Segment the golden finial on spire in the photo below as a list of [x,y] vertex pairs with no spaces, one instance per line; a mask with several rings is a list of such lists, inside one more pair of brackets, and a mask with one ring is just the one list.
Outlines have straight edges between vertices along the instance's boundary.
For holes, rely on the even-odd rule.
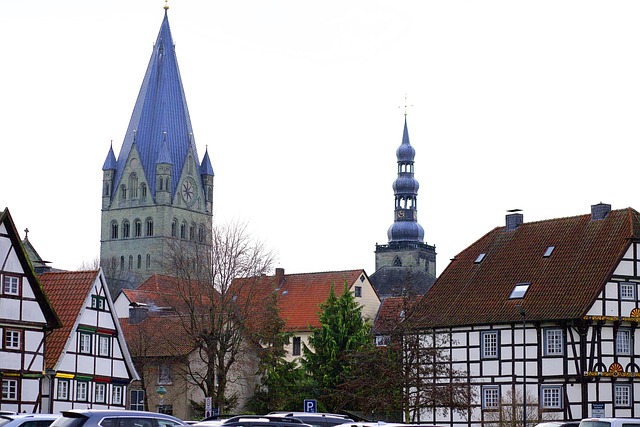
[[[404,115],[406,119],[408,107],[413,107],[413,104],[409,105],[407,103],[407,96],[405,92],[404,112]],[[402,108],[402,106],[397,107],[400,108]]]
[[165,3],[163,8],[165,9],[163,10],[167,10],[169,9],[168,0],[165,0]]

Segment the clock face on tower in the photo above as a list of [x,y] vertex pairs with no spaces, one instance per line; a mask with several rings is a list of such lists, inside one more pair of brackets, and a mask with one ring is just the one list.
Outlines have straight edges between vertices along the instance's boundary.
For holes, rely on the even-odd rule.
[[184,202],[189,206],[193,204],[195,200],[195,192],[196,186],[194,181],[190,178],[186,178],[183,182],[181,186],[181,195]]

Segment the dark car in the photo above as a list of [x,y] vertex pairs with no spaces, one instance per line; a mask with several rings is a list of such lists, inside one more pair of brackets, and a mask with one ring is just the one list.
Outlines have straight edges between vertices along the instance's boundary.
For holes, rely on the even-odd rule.
[[170,427],[187,426],[184,422],[179,419],[169,415],[144,411],[114,410],[74,409],[61,412],[61,416],[52,423],[50,427]]
[[354,420],[345,415],[328,413],[293,412],[273,412],[268,414],[268,416],[277,417],[284,417],[295,418],[300,420],[315,427],[332,427],[341,424],[353,422]]
[[299,419],[290,417],[264,415],[266,416],[246,415],[229,418],[221,424],[221,427],[226,427],[230,426],[237,427],[313,427],[310,425],[305,423]]

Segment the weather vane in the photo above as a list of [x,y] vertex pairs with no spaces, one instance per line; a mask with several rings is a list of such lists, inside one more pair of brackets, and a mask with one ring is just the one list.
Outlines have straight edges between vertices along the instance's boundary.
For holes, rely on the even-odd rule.
[[165,2],[164,9],[167,10],[169,9],[168,0],[165,0]]
[[[413,104],[409,105],[407,103],[407,95],[405,94],[404,111],[404,115],[406,118],[407,114],[408,107],[413,107]],[[397,108],[401,108],[404,106],[400,106]]]

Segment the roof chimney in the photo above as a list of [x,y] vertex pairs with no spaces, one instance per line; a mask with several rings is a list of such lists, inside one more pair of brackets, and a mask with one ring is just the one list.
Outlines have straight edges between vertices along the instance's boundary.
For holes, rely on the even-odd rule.
[[285,273],[284,268],[276,268],[275,273],[275,280],[276,284],[278,287],[282,285],[283,284],[285,279],[284,277]]
[[506,231],[512,231],[516,229],[520,225],[523,223],[523,214],[518,213],[522,211],[519,209],[513,209],[506,212],[510,212],[506,216]]
[[611,205],[600,202],[600,203],[595,205],[591,205],[591,219],[592,221],[604,219],[611,210]]
[[129,324],[133,325],[138,324],[145,320],[148,315],[148,307],[145,305],[134,304],[130,304],[129,309]]

